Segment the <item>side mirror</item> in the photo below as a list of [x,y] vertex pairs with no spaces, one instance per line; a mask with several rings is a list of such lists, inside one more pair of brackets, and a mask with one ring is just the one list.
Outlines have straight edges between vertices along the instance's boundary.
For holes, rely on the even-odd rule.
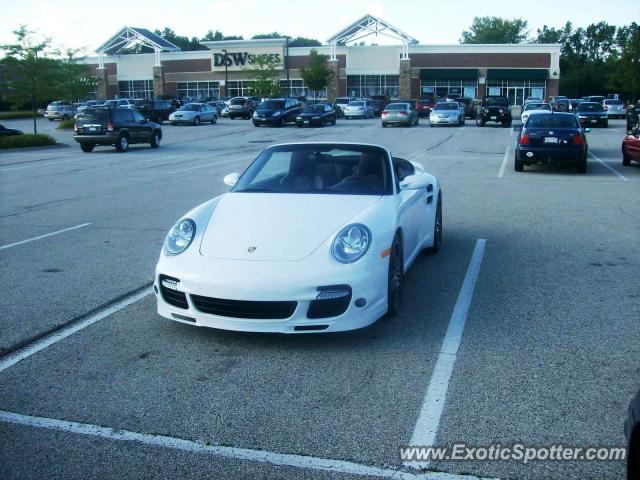
[[426,188],[429,183],[429,178],[425,175],[421,174],[405,176],[404,180],[400,183],[400,190],[416,190]]
[[240,174],[236,172],[229,174],[225,176],[223,180],[225,184],[231,187],[233,187],[237,182],[240,176]]
[[591,130],[589,127],[587,127],[583,129],[584,133],[588,133],[592,131]]

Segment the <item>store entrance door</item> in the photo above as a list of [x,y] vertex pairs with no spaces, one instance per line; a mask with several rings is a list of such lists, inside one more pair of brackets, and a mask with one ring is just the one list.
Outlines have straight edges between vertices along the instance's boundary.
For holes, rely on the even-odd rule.
[[524,88],[520,87],[509,87],[507,90],[507,95],[512,105],[522,106],[524,102]]

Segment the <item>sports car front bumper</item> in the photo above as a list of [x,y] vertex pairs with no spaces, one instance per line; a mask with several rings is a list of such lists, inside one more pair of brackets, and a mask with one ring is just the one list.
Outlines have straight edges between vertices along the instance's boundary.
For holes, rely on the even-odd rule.
[[[289,333],[335,332],[361,328],[376,322],[387,310],[388,258],[371,253],[351,265],[325,261],[320,263],[314,255],[300,262],[242,261],[207,258],[200,256],[197,262],[189,262],[190,272],[180,267],[179,257],[162,257],[157,267],[154,287],[159,315],[172,320],[197,326],[239,331]],[[296,302],[293,313],[284,318],[243,318],[203,312],[197,297],[206,297],[222,304],[239,304],[241,309],[250,307],[257,302],[270,302],[269,307],[287,302]],[[309,310],[313,301],[317,299],[322,289],[328,287],[336,290],[347,285],[351,291],[350,301],[343,313],[331,317],[309,318]],[[184,294],[186,308],[181,308],[167,301],[160,278],[161,274],[178,280],[173,291]]]

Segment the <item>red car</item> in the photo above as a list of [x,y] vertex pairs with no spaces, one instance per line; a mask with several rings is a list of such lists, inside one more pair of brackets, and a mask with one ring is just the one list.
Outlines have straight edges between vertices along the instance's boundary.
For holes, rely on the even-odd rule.
[[632,160],[640,163],[640,130],[636,129],[632,134],[628,134],[623,141],[622,145],[623,163],[624,166],[629,166]]
[[420,117],[429,117],[430,113],[433,108],[435,104],[433,97],[427,98],[421,98],[416,101],[415,107]]

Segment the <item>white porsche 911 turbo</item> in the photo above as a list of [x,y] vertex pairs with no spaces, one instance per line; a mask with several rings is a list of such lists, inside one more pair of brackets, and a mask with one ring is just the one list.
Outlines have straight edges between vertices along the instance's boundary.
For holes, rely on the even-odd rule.
[[154,286],[159,314],[174,321],[200,326],[239,331],[292,333],[345,331],[365,327],[384,315],[395,316],[400,306],[405,272],[422,250],[438,252],[442,239],[442,195],[437,178],[425,172],[421,164],[394,157],[382,146],[350,143],[296,143],[272,146],[263,151],[242,174],[232,173],[224,178],[233,189],[195,208],[176,223],[167,236],[157,265]]

